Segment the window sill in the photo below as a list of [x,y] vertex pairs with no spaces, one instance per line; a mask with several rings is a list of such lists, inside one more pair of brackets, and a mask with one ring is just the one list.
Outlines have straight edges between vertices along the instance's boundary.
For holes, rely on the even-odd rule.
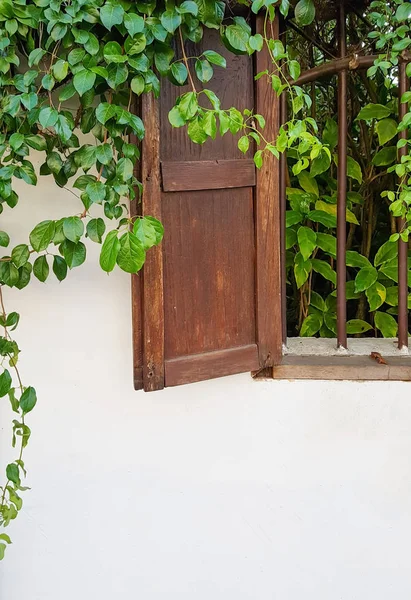
[[[411,381],[411,355],[408,350],[398,351],[395,339],[377,339],[369,338],[363,339],[349,338],[349,350],[337,350],[336,340],[328,339],[293,338],[288,341],[281,363],[268,370],[255,374],[256,378],[262,377],[278,379],[299,380],[309,379],[316,380],[389,381]],[[372,357],[370,353],[378,353],[377,357]]]

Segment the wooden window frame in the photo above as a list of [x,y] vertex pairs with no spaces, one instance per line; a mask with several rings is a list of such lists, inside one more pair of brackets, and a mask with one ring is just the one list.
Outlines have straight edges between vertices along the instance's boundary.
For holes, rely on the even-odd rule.
[[[372,380],[411,380],[411,358],[407,356],[389,357],[386,361],[377,362],[369,356],[287,356],[283,351],[286,344],[285,233],[286,192],[285,187],[286,158],[284,153],[278,161],[272,154],[266,157],[261,169],[255,170],[250,160],[171,162],[160,162],[160,121],[159,104],[152,94],[143,94],[138,108],[146,127],[146,136],[143,144],[139,175],[144,190],[141,204],[135,204],[135,210],[162,219],[161,192],[177,192],[203,189],[203,181],[208,180],[208,189],[224,189],[254,186],[255,258],[255,300],[256,343],[225,350],[218,350],[192,355],[188,357],[165,359],[164,260],[163,244],[150,250],[142,273],[132,277],[133,344],[134,356],[134,388],[149,391],[251,370],[253,378],[294,379]],[[268,139],[275,139],[281,122],[286,122],[286,94],[278,100],[262,77],[254,83],[255,111],[264,115],[266,122],[265,134]],[[298,82],[302,84],[332,72],[339,73],[340,118],[344,117],[343,104],[347,70],[365,68],[373,58],[365,57],[354,64],[345,54],[345,45],[340,42],[341,58],[302,74]],[[339,328],[338,345],[347,346],[345,327],[345,293],[343,285],[339,300]],[[339,211],[340,219],[339,229],[340,247],[339,282],[345,277],[345,250],[341,241],[345,226],[345,210]],[[255,73],[272,68],[268,52],[264,50],[255,55]],[[256,19],[256,33],[263,33],[264,18],[260,15]],[[346,130],[343,126],[340,130],[340,153],[344,151]],[[340,197],[345,197],[344,179],[340,172],[339,182]],[[345,14],[341,9],[339,32],[343,37]],[[279,20],[275,19],[274,36],[280,34]],[[408,338],[403,335],[399,345],[408,345]],[[232,176],[227,178],[227,168]]]

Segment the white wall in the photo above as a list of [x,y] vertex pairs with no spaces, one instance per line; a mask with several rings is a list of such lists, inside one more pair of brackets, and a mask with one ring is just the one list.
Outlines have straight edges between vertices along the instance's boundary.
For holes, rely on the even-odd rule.
[[[0,600],[123,600],[132,598],[147,600],[409,600],[411,593],[410,549],[411,529],[411,414],[410,387],[405,383],[255,382],[246,374],[152,394],[132,391],[130,288],[128,277],[117,272],[108,277],[98,269],[96,250],[86,266],[73,271],[66,282],[34,283],[25,291],[5,294],[8,308],[21,311],[22,321],[16,335],[23,351],[21,365],[24,381],[36,386],[40,401],[28,420],[34,434],[26,455],[31,491],[26,493],[23,512],[8,530],[14,541],[0,567]],[[6,218],[15,233],[14,243],[22,242],[29,228],[25,214],[32,215],[32,225],[53,211],[55,217],[77,211],[72,195],[49,186],[36,190],[25,188],[20,207],[1,216],[2,228]],[[4,398],[0,405],[1,446],[0,463],[2,471],[9,457],[11,414]]]

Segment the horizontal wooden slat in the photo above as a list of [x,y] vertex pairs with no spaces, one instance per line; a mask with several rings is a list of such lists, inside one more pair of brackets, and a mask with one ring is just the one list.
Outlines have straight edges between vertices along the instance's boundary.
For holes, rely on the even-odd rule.
[[163,190],[167,192],[189,191],[215,189],[236,188],[254,186],[256,181],[255,168],[253,160],[245,159],[239,159],[237,160],[195,161],[183,161],[163,162],[161,163]]
[[253,344],[246,346],[182,357],[165,361],[165,370],[166,386],[173,386],[249,371],[256,370],[259,366],[257,345]]
[[354,381],[383,380],[411,381],[411,357],[385,357],[387,364],[379,364],[373,359],[367,356],[350,356],[346,357],[338,356],[323,357],[319,356],[284,356],[281,364],[273,368],[273,379],[285,379],[294,380],[303,379],[326,380],[350,380]]

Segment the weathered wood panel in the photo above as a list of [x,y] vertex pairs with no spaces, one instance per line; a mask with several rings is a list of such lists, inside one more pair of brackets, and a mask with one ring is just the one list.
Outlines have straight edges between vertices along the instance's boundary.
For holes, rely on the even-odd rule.
[[257,345],[252,345],[211,352],[185,357],[175,359],[167,360],[165,366],[165,374],[166,386],[175,386],[238,373],[251,370],[257,369],[259,364]]
[[217,161],[182,161],[164,162],[161,164],[162,178],[162,187],[164,192],[190,191],[212,189],[224,189],[246,187],[254,186],[256,178],[255,173],[255,168],[253,160],[221,160]]
[[[163,246],[162,244],[148,251],[143,273],[142,311],[143,317],[143,383],[145,391],[152,391],[164,388],[164,298],[163,275]],[[143,213],[162,220],[160,178],[160,115],[159,106],[152,93],[144,95],[141,102],[142,106],[141,110],[146,129],[146,134],[142,149],[141,167],[142,181],[144,187],[142,201]]]
[[[151,96],[142,105],[147,133],[143,146],[142,179],[144,187],[143,212],[161,219],[166,229],[162,247],[148,253],[142,284],[143,388],[148,390],[246,371],[252,371],[276,363],[281,330],[281,301],[276,305],[279,288],[279,270],[279,231],[278,162],[269,158],[261,172],[256,174],[251,153],[245,157],[237,147],[239,135],[228,134],[200,145],[190,142],[185,128],[172,129],[167,116],[177,96],[191,89],[187,86],[178,88],[164,80],[160,102],[155,103]],[[278,102],[267,86],[255,86],[253,60],[247,56],[233,56],[221,44],[219,50],[227,59],[227,70],[215,68],[215,77],[206,85],[219,96],[222,108],[255,109],[268,117],[267,135],[274,138],[278,129]],[[199,46],[186,48],[189,55],[199,55],[203,50],[216,47],[219,33],[208,31]],[[258,70],[265,68],[267,58],[264,54],[256,66]],[[206,107],[208,101],[205,96],[200,96]],[[197,81],[198,90],[206,86]],[[133,288],[137,294],[138,286],[134,282]]]
[[[278,363],[282,354],[282,317],[281,300],[282,288],[281,265],[281,217],[279,181],[280,173],[280,163],[272,154],[264,158],[263,167],[257,171],[255,212],[256,222],[256,244],[257,278],[256,282],[257,304],[257,339],[261,366],[268,367]],[[264,135],[267,140],[275,141],[278,133],[280,116],[280,102],[268,84],[266,78],[262,77],[255,83],[255,111],[265,117],[266,121]],[[264,49],[255,55],[255,65],[256,73],[267,70],[271,73],[273,66],[268,52]],[[264,17],[260,15],[257,19],[257,32],[262,34]],[[273,37],[278,39],[279,31],[278,18],[273,24]]]

